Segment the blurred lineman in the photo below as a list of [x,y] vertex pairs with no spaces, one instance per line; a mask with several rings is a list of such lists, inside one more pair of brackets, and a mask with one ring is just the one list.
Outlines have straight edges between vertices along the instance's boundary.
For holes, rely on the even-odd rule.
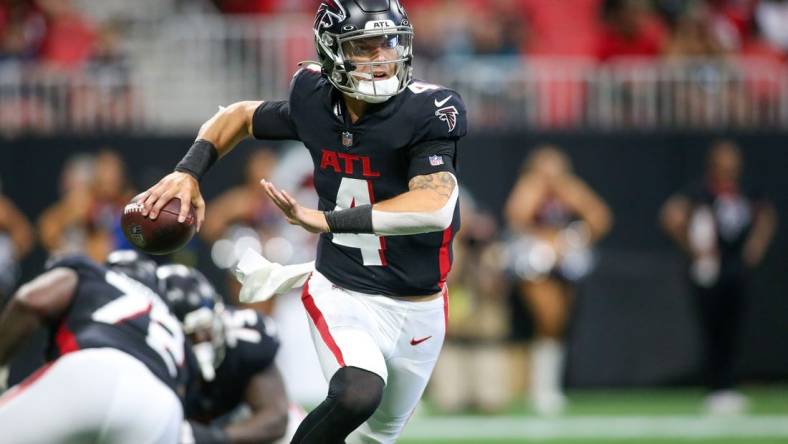
[[[271,320],[250,309],[238,309],[224,306],[212,285],[198,270],[181,265],[166,265],[158,267],[157,274],[163,288],[162,293],[171,309],[180,321],[192,345],[198,367],[188,373],[196,380],[186,397],[185,408],[186,420],[181,437],[180,444],[261,443],[288,442],[299,421],[296,417],[290,435],[286,436],[288,428],[288,400],[281,376],[273,362],[279,346],[275,327]],[[243,418],[221,427],[216,420],[224,416],[237,414],[242,406],[250,410]]]
[[42,242],[51,254],[73,253],[77,252],[84,253],[95,260],[100,261],[107,257],[109,251],[130,247],[121,230],[120,221],[121,210],[134,194],[128,182],[123,161],[115,151],[104,150],[98,153],[94,159],[82,155],[67,164],[62,180],[63,196],[56,204],[46,210],[39,220]]
[[745,296],[748,275],[763,259],[776,229],[776,213],[771,203],[748,184],[741,181],[742,160],[739,148],[731,141],[716,142],[708,154],[705,177],[690,184],[670,198],[663,207],[661,216],[664,229],[689,258],[689,274],[703,337],[704,382],[710,392],[706,400],[706,408],[710,414],[732,414],[744,412],[747,402],[743,395],[735,391],[736,381],[734,370],[738,336],[747,306]]
[[506,216],[510,229],[520,235],[510,251],[511,267],[521,280],[520,289],[534,317],[536,338],[531,348],[531,400],[536,411],[541,414],[557,414],[563,410],[566,401],[561,389],[564,357],[563,337],[573,297],[573,283],[589,273],[592,263],[590,247],[610,229],[612,218],[608,207],[580,178],[574,175],[568,157],[555,146],[538,147],[530,154],[506,204]]
[[137,444],[142,443],[170,444],[178,441],[183,412],[178,394],[185,391],[188,350],[179,323],[156,292],[156,264],[130,251],[118,251],[111,254],[105,267],[82,256],[73,256],[56,261],[45,273],[20,288],[0,315],[0,365],[5,365],[19,346],[41,326],[49,330],[51,341],[48,353],[49,363],[0,397],[0,427],[4,442],[16,444],[34,444],[101,442]]
[[456,91],[412,80],[412,26],[398,0],[328,0],[320,4],[313,28],[320,64],[308,64],[295,74],[288,102],[241,102],[228,106],[203,125],[192,148],[173,172],[144,194],[145,213],[153,217],[172,197],[181,197],[184,217],[191,201],[196,207],[200,224],[206,212],[197,181],[214,162],[246,137],[301,140],[311,153],[315,169],[315,187],[319,196],[319,211],[300,206],[289,194],[263,179],[262,186],[291,223],[320,234],[316,267],[301,297],[312,322],[310,326],[326,380],[330,380],[328,397],[302,421],[293,443],[342,443],[355,430],[349,442],[391,443],[396,440],[421,397],[438,356],[445,334],[447,289],[445,283],[451,264],[451,242],[459,226],[455,172],[457,141],[466,134],[465,106]]

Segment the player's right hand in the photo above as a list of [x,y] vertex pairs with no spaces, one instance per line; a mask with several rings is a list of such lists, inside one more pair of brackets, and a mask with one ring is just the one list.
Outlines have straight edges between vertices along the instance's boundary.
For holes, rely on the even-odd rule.
[[143,204],[143,215],[155,220],[162,208],[173,198],[180,198],[181,206],[178,221],[182,223],[186,220],[189,212],[189,202],[194,206],[197,219],[196,231],[199,231],[205,216],[205,203],[200,191],[198,181],[190,174],[176,171],[167,175],[155,185],[139,195],[139,202]]

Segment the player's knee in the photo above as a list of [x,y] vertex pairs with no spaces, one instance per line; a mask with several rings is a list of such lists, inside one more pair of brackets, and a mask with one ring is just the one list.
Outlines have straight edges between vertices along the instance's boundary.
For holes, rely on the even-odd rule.
[[356,367],[344,367],[336,372],[330,383],[328,397],[334,400],[336,408],[341,410],[348,417],[365,419],[371,416],[379,405],[382,399],[385,384],[382,378],[376,374]]

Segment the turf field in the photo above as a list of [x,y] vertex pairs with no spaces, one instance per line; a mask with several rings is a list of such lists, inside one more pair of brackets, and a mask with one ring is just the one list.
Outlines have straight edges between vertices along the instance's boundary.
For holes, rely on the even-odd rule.
[[523,443],[584,444],[622,443],[645,444],[691,443],[696,444],[788,444],[788,386],[771,386],[745,389],[745,393],[750,397],[751,406],[750,415],[729,418],[707,417],[700,413],[703,393],[698,390],[622,391],[576,391],[569,394],[571,404],[566,415],[559,418],[541,418],[534,416],[519,402],[504,415],[490,416],[467,414],[456,416],[438,415],[426,406],[414,416],[399,442],[403,444],[505,444]]

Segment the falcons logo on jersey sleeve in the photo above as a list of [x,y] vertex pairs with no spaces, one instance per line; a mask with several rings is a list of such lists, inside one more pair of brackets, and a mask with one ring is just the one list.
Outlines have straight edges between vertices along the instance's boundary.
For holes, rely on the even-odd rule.
[[347,13],[342,5],[332,0],[324,0],[320,5],[316,16],[315,29],[319,25],[323,28],[331,28],[334,24],[343,22],[347,17]]
[[457,120],[457,116],[458,112],[455,106],[449,106],[438,109],[435,114],[440,120],[446,122],[448,126],[448,132],[452,132],[456,126]]

